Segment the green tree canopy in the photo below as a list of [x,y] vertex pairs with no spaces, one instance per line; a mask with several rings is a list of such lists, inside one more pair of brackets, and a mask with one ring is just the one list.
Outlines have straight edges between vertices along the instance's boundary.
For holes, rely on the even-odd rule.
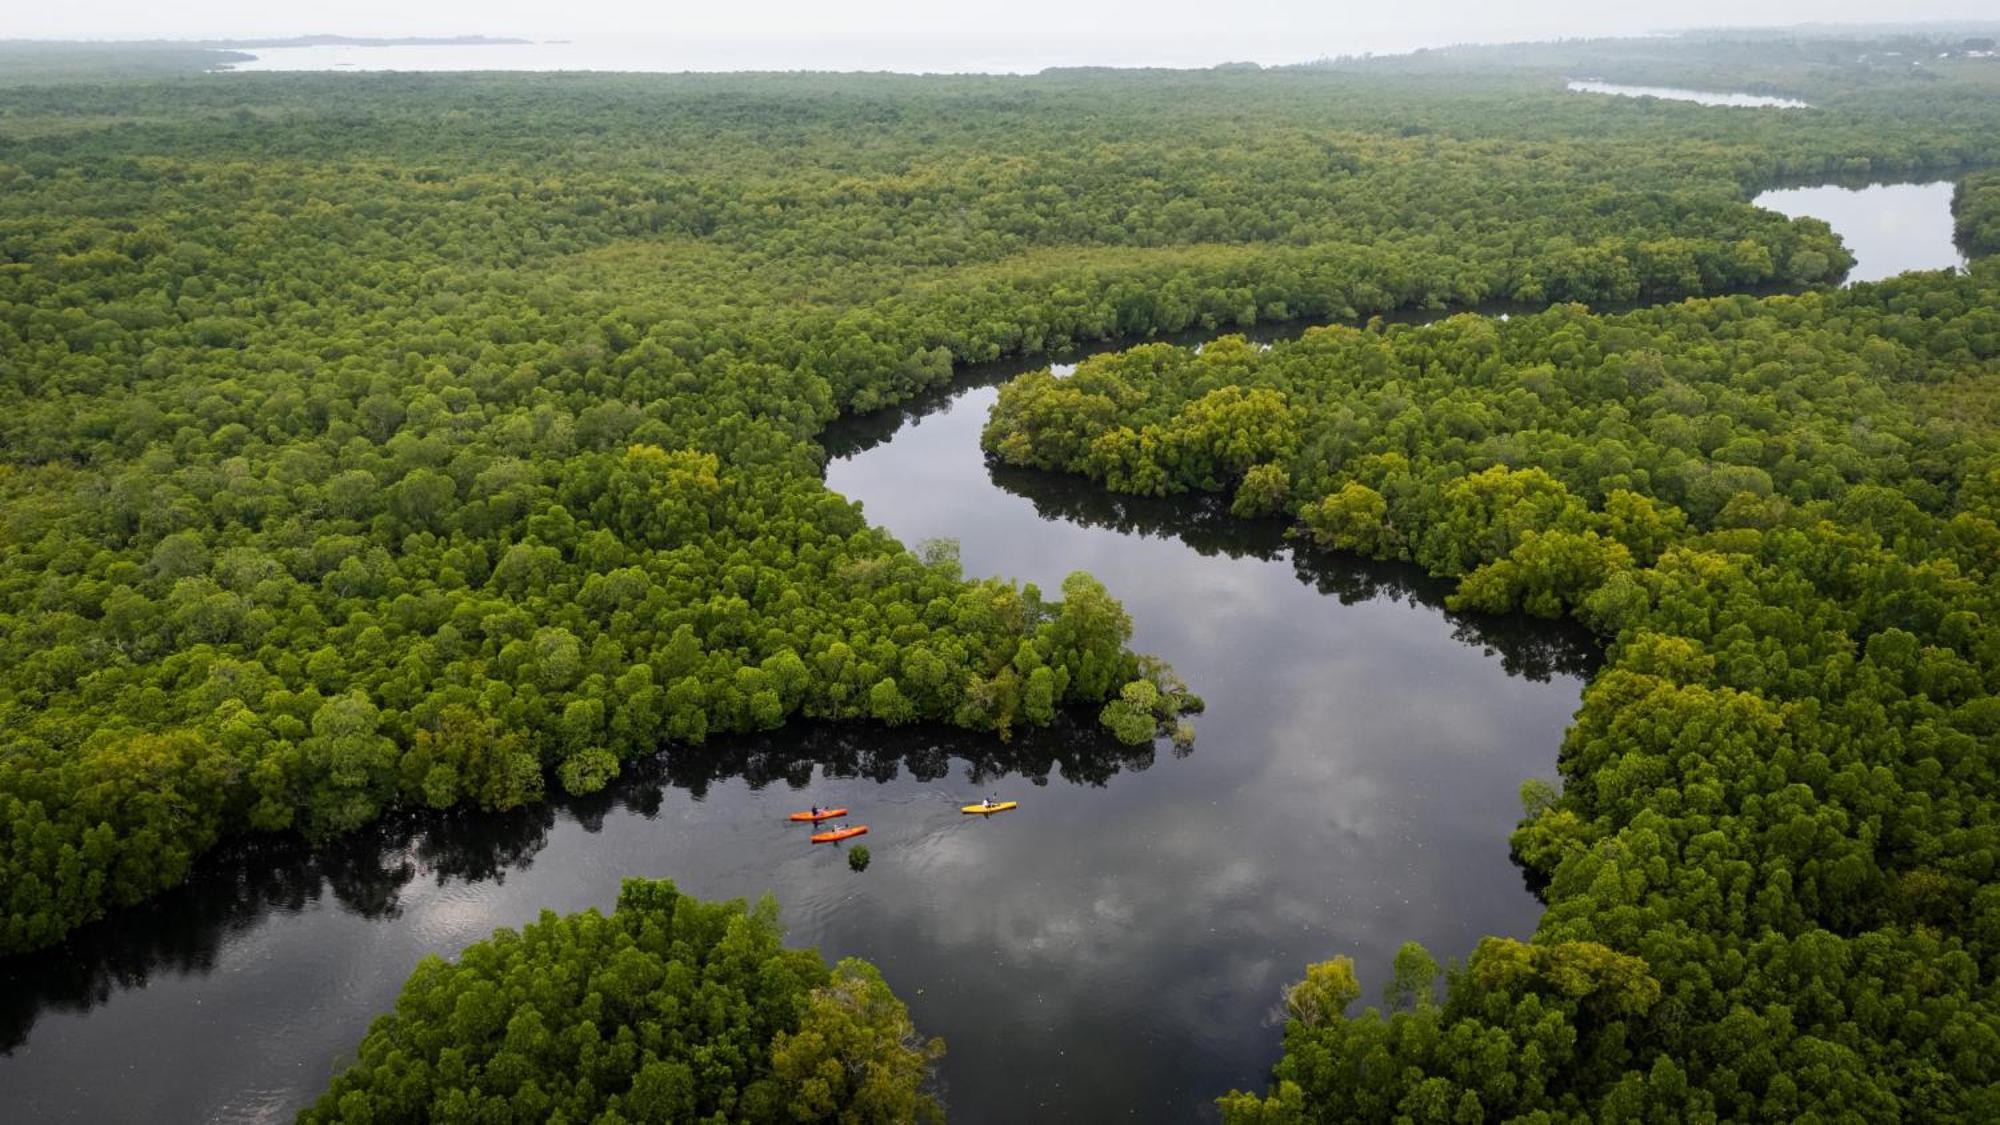
[[943,1053],[943,1041],[918,1037],[905,1009],[872,966],[851,958],[829,968],[814,951],[783,948],[773,903],[705,903],[681,894],[666,880],[630,879],[611,914],[543,915],[519,931],[504,929],[464,950],[455,962],[427,957],[407,981],[392,1012],[379,1018],[359,1045],[358,1058],[299,1119],[306,1122],[553,1121],[799,1122],[894,1123],[942,1120],[942,1109],[928,1090],[930,1065]]

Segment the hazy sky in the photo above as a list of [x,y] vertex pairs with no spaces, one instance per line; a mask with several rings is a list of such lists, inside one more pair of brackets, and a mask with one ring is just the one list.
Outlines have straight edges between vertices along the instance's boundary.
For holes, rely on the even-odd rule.
[[0,38],[155,38],[277,36],[321,32],[361,35],[469,34],[731,44],[739,54],[755,44],[868,43],[919,57],[935,50],[940,59],[997,46],[1064,57],[1103,53],[1106,62],[1151,57],[1189,62],[1247,59],[1284,62],[1340,53],[1410,49],[1418,45],[1598,34],[1629,34],[1698,26],[1939,19],[1991,20],[2000,15],[1993,0],[1773,0],[1688,0],[1643,4],[1605,0],[1395,0],[1005,0],[725,0],[698,4],[628,0],[345,0],[333,5],[261,0],[69,0],[59,3],[8,0],[0,6]]

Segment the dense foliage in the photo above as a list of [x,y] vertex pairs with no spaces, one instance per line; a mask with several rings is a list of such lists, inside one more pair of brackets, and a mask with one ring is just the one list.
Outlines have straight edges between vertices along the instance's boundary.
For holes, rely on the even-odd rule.
[[924,1089],[930,1064],[944,1052],[941,1040],[920,1040],[903,1006],[871,965],[850,958],[829,969],[815,951],[782,948],[774,903],[705,903],[679,893],[670,881],[626,880],[613,914],[544,915],[518,932],[506,928],[467,948],[455,963],[427,957],[404,985],[393,1012],[379,1018],[359,1046],[358,1059],[299,1120],[364,1123],[447,1121],[904,1122],[941,1119],[941,1109]]
[[1970,256],[2000,254],[2000,173],[1982,172],[1967,177],[1957,185],[1954,195],[1955,238],[1961,248]]
[[189,43],[147,42],[35,41],[0,39],[0,87],[58,82],[100,83],[200,71],[246,61],[255,57],[241,52],[206,48]]
[[1190,703],[1168,671],[1127,651],[1125,613],[1087,576],[1067,581],[1060,604],[1003,582],[965,582],[948,549],[911,553],[822,486],[815,436],[838,413],[892,403],[949,378],[953,365],[1124,335],[1506,300],[1620,302],[1832,280],[1849,260],[1825,226],[1751,208],[1749,189],[1781,175],[1941,166],[2000,157],[2000,111],[1975,81],[1870,80],[1786,120],[1567,94],[1550,71],[1355,67],[1256,73],[1054,73],[1033,77],[221,75],[9,83],[0,103],[0,950],[31,948],[182,879],[197,856],[229,833],[298,830],[323,839],[399,805],[514,807],[556,785],[588,793],[641,755],[799,718],[951,722],[1004,735],[1075,705],[1095,710],[1122,740],[1144,742]]
[[1899,31],[1883,25],[1828,28],[1807,37],[1779,29],[1694,31],[1677,35],[1591,40],[1569,39],[1530,44],[1466,45],[1369,59],[1359,65],[1406,75],[1448,75],[1465,71],[1556,74],[1575,79],[1592,78],[1627,84],[1722,92],[1745,92],[1806,99],[1816,107],[1852,108],[1880,92],[1923,90],[1939,99],[1932,113],[1979,112],[1976,102],[2000,88],[2000,68],[1968,51],[1988,50],[1993,26],[1957,33],[1936,25]]
[[2000,536],[2000,261],[1967,275],[1921,274],[1832,293],[1693,301],[1610,317],[1571,307],[1505,320],[1464,315],[1423,327],[1323,328],[1263,352],[1232,336],[1194,350],[1152,345],[1088,359],[1068,378],[1037,372],[1003,388],[984,441],[1003,461],[1084,472],[1123,492],[1228,491],[1239,515],[1286,514],[1316,544],[1417,562],[1458,582],[1457,608],[1577,616],[1611,642],[1562,750],[1563,792],[1531,783],[1514,850],[1544,888],[1549,907],[1532,945],[1489,939],[1433,998],[1436,965],[1414,947],[1400,960],[1387,1015],[1341,1016],[1360,993],[1344,960],[1317,966],[1298,988],[1272,1095],[1225,1098],[1232,1121],[1461,1120],[1994,1120],[2000,1100]]

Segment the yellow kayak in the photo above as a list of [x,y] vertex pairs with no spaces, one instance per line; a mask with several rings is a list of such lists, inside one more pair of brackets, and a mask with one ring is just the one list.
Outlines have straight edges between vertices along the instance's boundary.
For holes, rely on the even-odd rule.
[[962,806],[961,813],[986,815],[1011,810],[1017,807],[1018,802],[1012,801],[1006,801],[995,804],[979,804]]

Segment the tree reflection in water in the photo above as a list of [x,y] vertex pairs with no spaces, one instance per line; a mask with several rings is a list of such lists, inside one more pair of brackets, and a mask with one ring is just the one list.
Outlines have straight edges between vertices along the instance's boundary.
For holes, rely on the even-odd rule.
[[1450,581],[1431,577],[1413,565],[1320,550],[1286,537],[1286,522],[1277,519],[1247,520],[1231,515],[1223,498],[1211,494],[1161,498],[1113,494],[1080,477],[988,463],[995,485],[1030,501],[1040,516],[1137,536],[1178,540],[1200,554],[1272,561],[1290,557],[1299,582],[1349,605],[1384,599],[1435,609],[1452,624],[1454,639],[1498,657],[1508,674],[1543,683],[1557,675],[1589,677],[1602,661],[1601,648],[1588,631],[1568,620],[1551,621],[1519,615],[1460,614],[1444,610],[1444,600],[1453,587]]
[[974,787],[1013,776],[1044,787],[1054,775],[1071,784],[1102,786],[1121,773],[1144,771],[1154,762],[1154,747],[1121,745],[1088,715],[1060,713],[1052,726],[1018,731],[1008,742],[950,727],[884,728],[870,724],[797,724],[759,736],[671,750],[630,766],[623,777],[595,795],[558,798],[504,814],[465,810],[402,813],[315,848],[294,834],[240,839],[209,854],[186,883],[143,905],[117,912],[49,950],[0,961],[0,1053],[9,1054],[22,1045],[42,1013],[88,1011],[126,989],[143,988],[155,974],[208,975],[230,940],[273,914],[298,913],[329,895],[344,911],[375,921],[397,918],[403,893],[420,877],[438,884],[504,883],[509,873],[529,868],[561,816],[595,834],[615,811],[655,817],[667,786],[686,790],[699,800],[716,783],[742,778],[754,790],[778,784],[801,790],[822,776],[892,782],[906,772],[919,781],[942,780],[957,766]]

